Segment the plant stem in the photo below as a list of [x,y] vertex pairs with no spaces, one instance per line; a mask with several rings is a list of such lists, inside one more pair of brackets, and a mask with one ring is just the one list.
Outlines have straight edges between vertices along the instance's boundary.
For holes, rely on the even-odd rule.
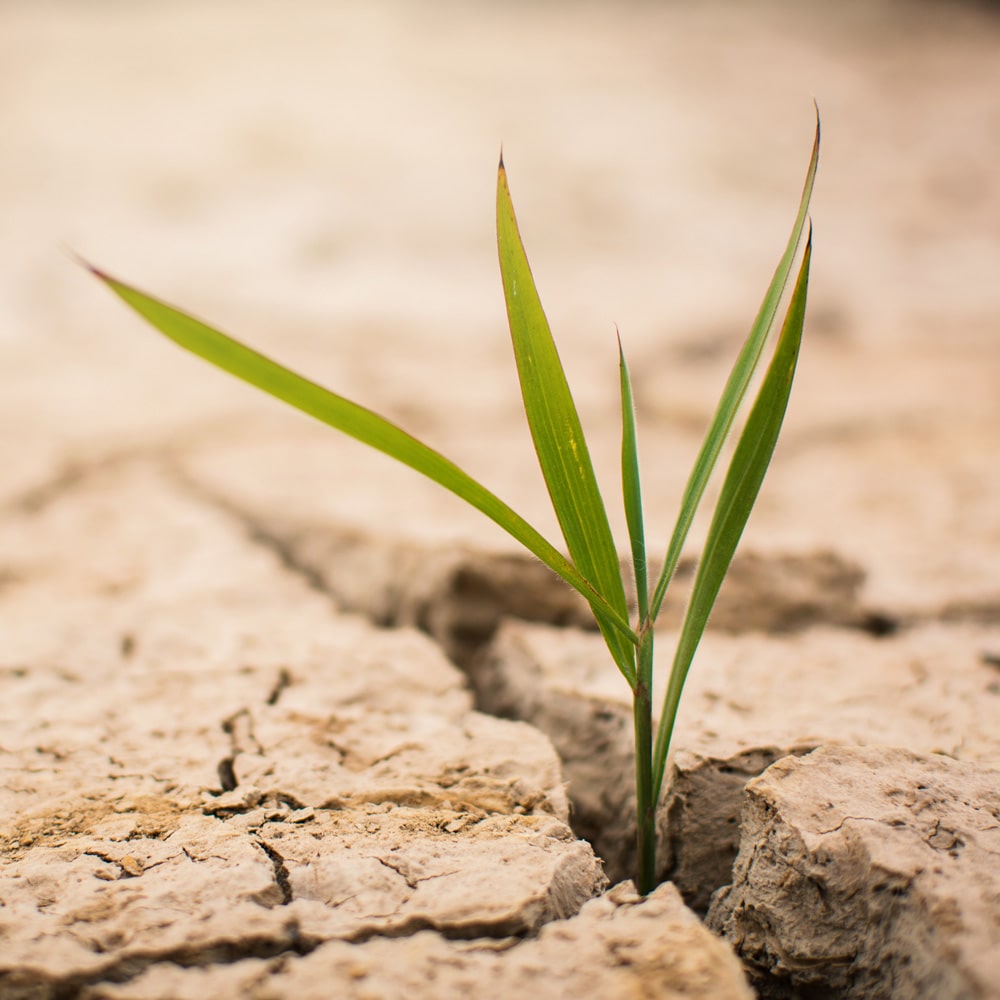
[[654,755],[655,764],[652,782],[652,794],[658,799],[665,776],[666,765],[684,683],[685,675],[674,668],[671,673],[659,724]]
[[653,630],[649,622],[640,628],[637,661],[637,682],[634,689],[633,698],[636,792],[637,872],[638,891],[644,896],[656,887],[656,796],[654,779],[651,687],[653,656]]

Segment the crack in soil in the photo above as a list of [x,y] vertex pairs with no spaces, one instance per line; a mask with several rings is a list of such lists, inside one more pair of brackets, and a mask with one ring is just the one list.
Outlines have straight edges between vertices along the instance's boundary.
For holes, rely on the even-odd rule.
[[[422,558],[413,558],[419,546],[368,539],[346,529],[284,527],[212,489],[170,460],[164,464],[170,478],[189,495],[236,520],[251,542],[273,552],[283,567],[342,609],[361,614],[378,627],[414,625],[432,637],[461,670],[488,644],[504,616],[561,627],[595,628],[584,601],[529,556],[468,552],[462,548],[427,547]],[[860,592],[867,570],[831,551],[765,556],[754,552],[738,553],[729,574],[727,590],[713,613],[713,627],[732,634],[753,630],[782,635],[821,625],[836,625],[881,638],[935,622],[980,624],[1000,621],[1000,596],[946,603],[937,608],[903,614],[861,604]],[[386,557],[377,563],[396,575],[400,565],[412,566],[417,579],[385,579],[370,589],[389,603],[383,607],[350,595],[335,577],[338,560],[330,557],[339,547],[377,546]],[[440,556],[445,567],[439,587],[432,593],[423,592],[425,563],[433,556]],[[314,536],[328,542],[325,558],[311,557],[306,544]],[[680,562],[675,577],[679,582],[693,577],[696,561],[688,558]],[[292,681],[278,678],[275,697]],[[683,586],[674,596],[684,605]],[[545,593],[537,591],[541,580]],[[664,619],[671,617],[665,605]]]
[[[298,548],[296,534],[262,524],[256,515],[208,489],[170,462],[150,453],[125,453],[88,464],[68,465],[52,479],[6,505],[19,513],[36,513],[75,488],[89,476],[152,457],[165,466],[172,480],[192,498],[238,521],[251,543],[272,552],[284,568],[340,608],[346,604],[330,571],[318,567]],[[247,958],[272,958],[282,954],[306,955],[322,942],[301,937],[297,923],[291,919],[279,933],[157,952],[151,951],[124,956],[97,971],[55,982],[36,969],[26,975],[37,977],[30,983],[17,982],[15,990],[39,985],[53,1000],[75,1000],[86,987],[102,982],[125,983],[157,964],[167,963],[185,967],[232,963]],[[464,665],[454,654],[456,636],[460,649],[479,651],[486,645],[505,614],[533,621],[508,603],[502,586],[463,604],[462,582],[469,575],[461,565],[453,577],[428,596],[415,620],[461,669]],[[1000,600],[949,604],[926,614],[904,619],[853,604],[847,617],[832,604],[789,611],[793,625],[774,627],[771,631],[790,631],[828,623],[847,626],[880,638],[928,621],[983,621],[1000,619]],[[453,940],[502,939],[520,935],[501,919],[453,926],[417,915],[387,930],[369,926],[344,939],[358,944],[377,938],[403,938],[427,929]],[[223,792],[233,792],[239,785],[234,763],[242,753],[262,754],[264,750],[255,736],[251,709],[243,707],[225,718],[220,725],[230,739],[230,753],[216,767]],[[413,609],[405,607],[415,582],[405,578],[390,589],[394,599],[388,619],[372,607],[351,607],[380,627],[412,623]],[[289,872],[282,854],[257,831],[251,831],[251,840],[269,858],[282,907],[295,901]],[[267,706],[276,706],[294,681],[290,670],[282,666],[263,700]],[[371,856],[414,888],[422,881],[454,873],[440,873],[420,879],[384,857]],[[131,858],[118,859],[90,850],[85,852],[118,869],[120,879],[141,874],[127,866]],[[364,797],[362,801],[413,805],[413,794],[388,790],[378,797]],[[258,807],[259,800],[204,811],[223,818]],[[127,658],[135,652],[135,637],[122,637],[122,655]],[[982,662],[1000,667],[1000,653],[982,652]],[[490,574],[489,556],[475,567],[478,575]],[[773,573],[778,561],[758,560],[765,573]],[[279,797],[279,805],[300,810],[303,804]],[[546,623],[566,626],[565,611]],[[0,995],[4,995],[9,974],[0,973]],[[379,759],[385,761],[405,750],[405,745]],[[725,630],[742,631],[738,624]],[[386,573],[395,567],[389,559]],[[955,848],[942,843],[938,849]]]
[[408,861],[402,858],[397,859],[375,854],[365,855],[384,867],[392,871],[402,878],[409,889],[414,890],[422,883],[432,881],[441,878],[461,874],[459,870],[449,870],[421,876],[408,871],[409,865]]
[[166,450],[160,447],[147,445],[123,448],[84,460],[65,459],[51,476],[5,501],[0,508],[15,514],[38,514],[93,477],[145,462],[161,463],[166,456]]
[[254,734],[253,716],[248,708],[242,707],[222,720],[221,729],[229,736],[234,757],[242,753],[261,755],[265,752]]
[[47,976],[43,970],[20,971],[16,973],[0,973],[0,996],[43,997],[47,1000],[78,1000],[85,989],[102,983],[121,984],[131,981],[157,964],[172,964],[186,969],[214,965],[229,965],[247,959],[270,959],[285,954],[307,955],[323,942],[302,936],[297,921],[289,920],[280,936],[242,937],[238,940],[215,942],[201,946],[132,953],[109,963],[98,970],[57,979]]
[[244,753],[263,755],[264,749],[255,736],[252,712],[244,706],[222,720],[221,728],[230,738],[230,754],[220,760],[216,767],[222,792],[232,792],[238,787],[239,782],[235,772],[235,761]]
[[223,792],[230,792],[235,790],[238,786],[238,780],[235,774],[234,766],[235,762],[235,757],[230,756],[219,761],[217,765],[217,772],[221,788]]
[[288,905],[294,898],[288,870],[285,864],[285,860],[273,845],[259,837],[255,837],[255,841],[269,858],[273,866],[275,881],[281,892],[282,898],[281,905]]
[[[104,984],[118,985],[130,982],[157,965],[172,965],[187,969],[220,965],[232,965],[247,959],[279,959],[290,956],[305,957],[328,940],[302,935],[297,920],[289,919],[278,936],[259,935],[209,943],[201,946],[131,953],[88,973],[54,978],[37,969],[0,972],[0,996],[43,998],[47,1000],[78,1000],[88,988]],[[376,939],[394,940],[413,936],[424,930],[433,931],[446,940],[462,941],[507,942],[511,945],[528,936],[507,926],[503,921],[457,926],[442,925],[428,917],[415,917],[390,929],[366,927],[351,935],[329,939],[357,945]],[[262,849],[270,855],[267,844],[258,840]]]
[[[269,811],[266,821],[272,821],[276,819],[288,819],[287,813],[299,813],[327,809],[325,805],[315,806],[306,806],[292,795],[280,792],[271,792],[265,793],[255,789],[248,791],[241,800],[210,803],[204,806],[202,811],[204,815],[211,816],[224,820],[239,815],[244,815],[261,808]],[[332,808],[343,808],[341,805]]]
[[[116,879],[136,878],[142,875],[146,869],[138,860],[130,855],[126,855],[119,858],[114,857],[106,853],[92,848],[82,852],[83,856],[94,857],[108,865],[114,866],[118,871]],[[164,862],[157,862],[148,866],[150,868],[156,867]],[[98,873],[98,877],[102,878],[107,877]]]
[[423,931],[433,931],[444,939],[452,941],[508,941],[525,940],[533,936],[531,932],[526,932],[517,921],[504,921],[501,917],[493,922],[468,923],[451,925],[439,922],[425,916],[415,916],[389,929],[366,927],[339,939],[354,944],[362,944],[375,939],[391,940],[411,937]]
[[184,470],[174,461],[165,463],[165,471],[176,485],[188,495],[212,508],[227,515],[239,524],[251,542],[264,548],[276,556],[281,566],[303,581],[311,588],[339,605],[336,596],[329,588],[323,574],[299,560],[293,548],[284,537],[272,531],[249,512],[199,481]]
[[274,684],[265,701],[265,705],[272,706],[277,705],[284,691],[292,685],[293,679],[290,671],[286,668],[282,667]]

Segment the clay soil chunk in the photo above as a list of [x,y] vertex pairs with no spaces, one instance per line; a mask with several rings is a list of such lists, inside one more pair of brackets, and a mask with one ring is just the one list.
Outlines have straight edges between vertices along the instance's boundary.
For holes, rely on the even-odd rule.
[[[494,171],[501,139],[533,272],[566,368],[621,555],[628,537],[620,502],[621,419],[615,324],[633,372],[651,563],[662,557],[692,463],[789,231],[820,104],[825,139],[814,203],[815,252],[802,355],[778,451],[688,682],[661,814],[661,869],[696,913],[732,878],[743,786],[775,760],[826,745],[886,744],[1000,768],[1000,461],[1000,129],[1000,17],[991,3],[801,3],[461,4],[446,0],[282,4],[172,3],[8,3],[0,4],[0,72],[5,126],[0,191],[0,950],[0,1000],[196,1000],[206,997],[579,997],[746,997],[729,945],[707,935],[667,887],[643,903],[605,885],[633,875],[631,705],[581,602],[522,554],[514,540],[437,486],[166,344],[60,249],[65,246],[399,424],[481,481],[555,543],[560,537],[523,418],[496,264]],[[662,685],[702,526],[699,516],[662,617],[657,667]]]
[[[659,816],[664,845],[660,855],[661,877],[673,879],[693,908],[704,913],[713,890],[726,883],[739,845],[739,807],[744,784],[778,758],[829,744],[886,743],[1000,765],[1000,744],[995,721],[1000,708],[999,677],[988,652],[995,648],[996,632],[983,627],[931,624],[882,639],[844,628],[815,628],[793,636],[707,634],[689,676],[681,708]],[[470,674],[481,706],[491,713],[532,722],[551,737],[565,766],[576,829],[593,840],[613,879],[632,870],[634,809],[631,710],[628,687],[612,665],[601,637],[591,633],[508,621]],[[666,683],[672,634],[662,634],[657,690],[659,699]]]
[[881,747],[823,748],[804,757],[781,760],[748,784],[744,803],[742,843],[731,886],[718,892],[707,922],[733,942],[741,956],[764,976],[765,995],[785,996],[788,985],[806,995],[838,996],[850,1000],[983,1000],[1000,997],[1000,771],[946,758]]
[[402,997],[428,996],[438,1000],[501,997],[511,1000],[572,1000],[589,997],[623,1000],[645,997],[661,1000],[752,1000],[738,962],[727,948],[703,928],[669,884],[640,901],[629,884],[622,883],[600,899],[589,901],[575,917],[546,925],[535,939],[519,942],[455,942],[427,932],[404,938],[374,938],[362,944],[328,942],[305,956],[288,955],[274,960],[252,959],[205,969],[159,965],[125,985],[99,985],[84,991],[80,1000],[200,1000],[209,996],[223,1000],[283,1000],[326,1000],[333,996],[359,1000],[391,1000]]
[[455,939],[536,933],[545,922],[570,916],[607,885],[600,862],[571,832],[560,765],[546,737],[527,725],[474,713],[463,677],[426,637],[409,630],[382,630],[336,609],[228,516],[188,493],[152,462],[101,471],[36,509],[8,518],[0,528],[0,558],[13,577],[0,596],[5,629],[0,657],[0,770],[0,997],[72,997],[89,984],[127,981],[156,964],[199,965],[309,950],[326,940],[406,935],[430,928]]

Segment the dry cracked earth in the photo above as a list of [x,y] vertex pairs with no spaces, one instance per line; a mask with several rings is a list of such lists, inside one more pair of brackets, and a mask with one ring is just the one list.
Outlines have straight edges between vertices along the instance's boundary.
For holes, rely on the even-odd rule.
[[[9,0],[0,7],[0,427],[0,1000],[192,1000],[226,998],[980,998],[1000,998],[1000,10],[990,4],[920,2],[494,3],[466,1],[116,3]],[[139,325],[63,251],[71,250],[204,316],[426,438],[554,536],[518,402],[493,246],[493,172],[501,139],[528,250],[604,482],[615,497],[618,432],[615,324],[634,368],[650,538],[662,548],[700,435],[788,231],[812,137],[814,97],[824,123],[810,309],[799,375],[776,459],[688,682],[659,816],[661,887],[644,899],[634,893],[629,694],[578,600],[491,526],[422,480],[188,358]],[[698,553],[693,545],[666,606],[658,644],[667,657]]]

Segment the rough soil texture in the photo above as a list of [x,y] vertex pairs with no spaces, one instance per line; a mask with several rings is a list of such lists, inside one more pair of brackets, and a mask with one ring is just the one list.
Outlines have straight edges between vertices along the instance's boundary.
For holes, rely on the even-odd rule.
[[242,961],[232,969],[156,967],[124,986],[97,986],[81,994],[87,1000],[198,1000],[204,996],[244,997],[261,1000],[290,996],[313,1000],[325,1000],[336,983],[336,995],[357,998],[431,995],[449,1000],[472,996],[525,997],[544,995],[568,1000],[583,996],[648,997],[679,1000],[695,997],[711,1000],[749,1000],[753,996],[736,961],[722,942],[710,936],[668,884],[642,901],[627,885],[619,885],[601,898],[589,901],[575,918],[546,925],[536,938],[515,946],[512,942],[454,942],[424,931],[402,938],[377,938],[360,947],[330,941],[296,962],[283,959]]
[[[740,803],[744,784],[778,758],[806,752],[824,744],[895,744],[1000,766],[1000,687],[995,666],[986,655],[996,631],[982,626],[929,624],[905,630],[893,639],[877,639],[858,631],[817,627],[792,635],[709,635],[687,684],[659,816],[664,845],[660,858],[661,876],[673,879],[691,905],[703,913],[714,890],[727,882],[739,842]],[[499,715],[529,720],[551,736],[564,764],[574,808],[575,825],[593,839],[613,879],[634,867],[631,708],[627,688],[606,669],[607,654],[597,633],[510,621],[504,623],[471,674],[482,707]],[[660,637],[669,650],[673,634]]]
[[[963,867],[995,834],[987,803],[1000,759],[1000,204],[1000,20],[994,5],[933,2],[521,4],[427,2],[128,4],[11,0],[0,10],[0,74],[5,140],[0,179],[0,856],[0,998],[222,997],[479,996],[748,997],[736,955],[696,919],[737,865],[740,914],[755,907],[752,857],[786,827],[738,820],[743,788],[776,789],[806,858],[813,858],[811,769],[856,745],[907,748],[855,788],[869,827],[927,850],[920,813],[896,829],[882,793],[936,767],[934,808],[968,848],[909,879],[884,936],[842,935],[804,982],[776,947],[803,931],[802,896],[768,897],[769,929],[712,918],[737,948],[752,938],[756,988],[908,997],[909,983],[933,983],[935,998],[1000,996],[979,958],[997,918],[997,896]],[[680,493],[721,386],[787,236],[812,136],[812,96],[822,108],[824,136],[807,336],[783,440],[688,684],[662,812],[664,888],[642,903],[616,881],[630,873],[631,754],[625,684],[610,667],[580,603],[481,517],[408,472],[204,367],[147,331],[60,250],[67,245],[115,273],[176,301],[424,437],[556,538],[520,409],[505,327],[493,235],[494,166],[501,139],[522,230],[620,537],[616,323],[634,371],[651,550],[663,551]],[[660,683],[697,551],[690,549],[662,619]],[[862,838],[837,869],[870,876],[887,841]],[[948,937],[933,938],[923,915],[946,908]],[[914,957],[911,980],[890,970],[888,953]]]
[[[881,747],[822,748],[805,757],[780,760],[747,785],[742,819],[744,843],[733,871],[733,884],[716,895],[707,922],[732,940],[745,960],[795,989],[853,998],[990,997],[1000,979],[1000,929],[996,918],[1000,887],[1000,771],[934,756]],[[766,979],[767,993],[789,996],[789,991],[773,992],[779,984]]]
[[[560,765],[546,738],[531,726],[474,713],[462,676],[430,641],[414,632],[377,629],[360,619],[339,614],[260,547],[247,546],[240,526],[171,485],[156,468],[133,467],[101,474],[30,515],[31,534],[17,520],[0,530],[8,565],[17,565],[20,583],[4,604],[12,625],[5,631],[3,787],[0,995],[63,996],[96,981],[128,979],[153,963],[199,965],[251,956],[304,952],[331,938],[357,941],[433,928],[446,937],[473,938],[532,934],[549,920],[570,916],[607,884],[599,861],[570,831]],[[60,558],[71,541],[79,562]],[[120,511],[143,511],[140,524]],[[149,517],[161,531],[144,530]]]

